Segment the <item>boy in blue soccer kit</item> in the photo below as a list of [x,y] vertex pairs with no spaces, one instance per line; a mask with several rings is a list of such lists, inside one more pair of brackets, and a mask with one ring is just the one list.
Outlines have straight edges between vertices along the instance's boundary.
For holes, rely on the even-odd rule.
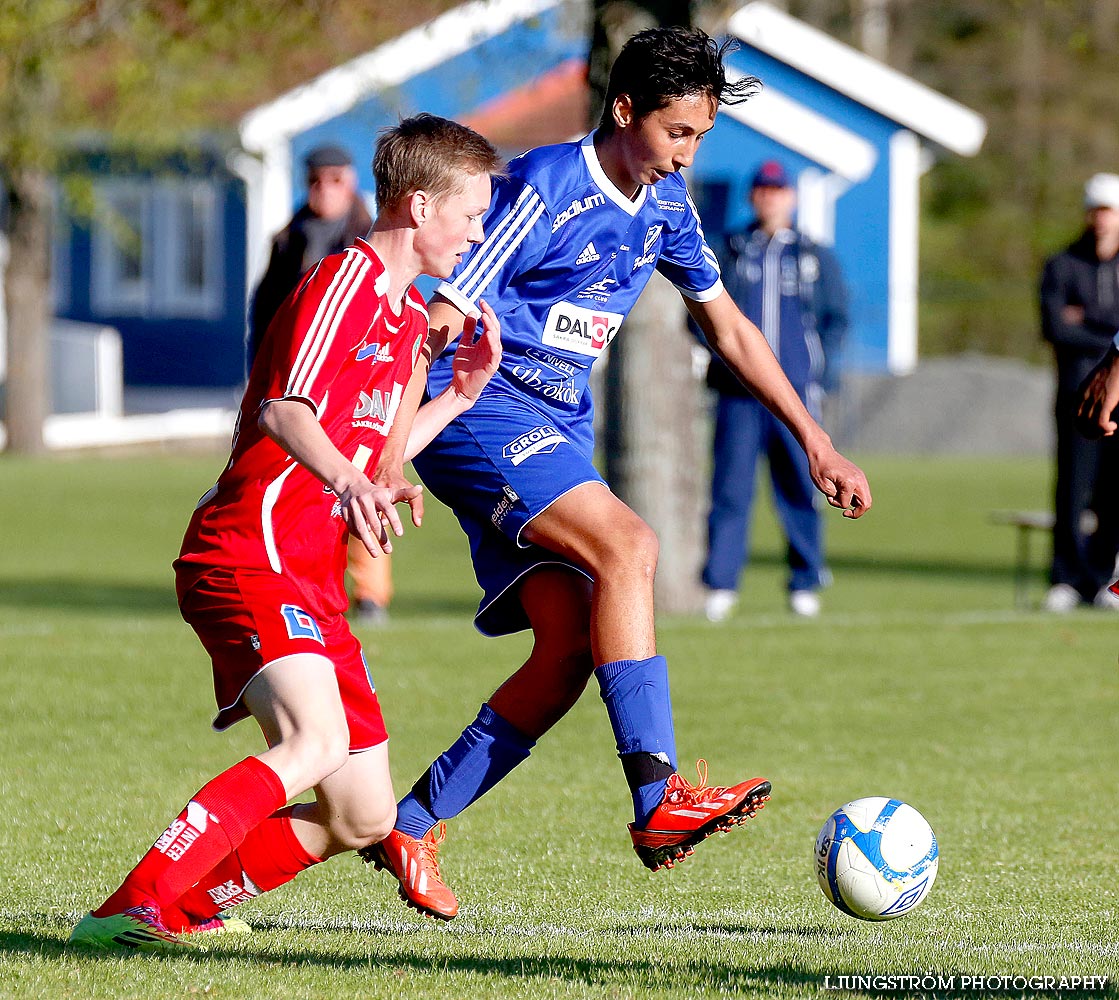
[[[727,296],[682,177],[721,102],[745,99],[758,81],[726,81],[722,49],[700,30],[673,28],[644,31],[627,42],[614,65],[600,127],[583,140],[533,150],[511,161],[508,179],[498,184],[485,223],[487,239],[467,256],[430,303],[432,356],[484,295],[500,318],[504,337],[502,365],[469,413],[450,423],[414,464],[428,488],[452,508],[469,538],[475,571],[484,593],[475,621],[483,634],[500,635],[531,627],[535,642],[529,658],[483,705],[477,717],[400,802],[394,832],[362,855],[397,878],[404,901],[428,915],[449,919],[457,913],[457,899],[438,873],[436,829],[476,800],[528,756],[536,741],[575,704],[592,674],[597,677],[634,803],[633,846],[648,869],[671,867],[710,834],[745,821],[769,798],[769,782],[759,777],[728,787],[707,785],[703,761],[697,786],[678,775],[666,661],[655,650],[653,603],[657,542],[653,531],[611,492],[593,465],[593,404],[587,384],[592,363],[604,352],[655,268],[675,284],[714,350],[787,425],[808,454],[815,484],[848,517],[859,517],[872,503],[862,471],[838,454],[790,386],[764,339]],[[445,350],[432,364],[426,391],[436,394],[451,375]],[[411,384],[403,406],[418,406],[423,386]]]

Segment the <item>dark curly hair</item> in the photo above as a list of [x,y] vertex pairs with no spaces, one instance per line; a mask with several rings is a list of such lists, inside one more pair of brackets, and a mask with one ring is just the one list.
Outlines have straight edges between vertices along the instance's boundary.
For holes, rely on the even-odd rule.
[[757,92],[762,82],[750,75],[728,82],[723,62],[727,53],[738,46],[732,39],[720,44],[698,28],[677,27],[650,28],[635,34],[625,43],[612,67],[599,126],[601,132],[609,134],[614,128],[612,111],[615,99],[622,94],[630,96],[636,120],[668,105],[673,100],[696,94],[708,94],[717,105],[740,103]]

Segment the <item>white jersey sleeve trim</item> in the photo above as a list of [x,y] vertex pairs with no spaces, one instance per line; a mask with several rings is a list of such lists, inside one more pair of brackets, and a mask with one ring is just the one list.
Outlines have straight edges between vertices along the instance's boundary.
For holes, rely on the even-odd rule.
[[474,297],[480,294],[500,271],[503,265],[531,231],[546,208],[536,190],[526,186],[510,211],[479,249],[464,272],[454,280],[467,297]]
[[475,303],[461,293],[458,288],[446,282],[442,282],[436,289],[436,294],[444,298],[467,316],[478,313],[478,309]]
[[720,296],[724,290],[721,280],[717,280],[714,285],[707,289],[702,291],[696,291],[677,285],[676,287],[681,294],[692,301],[703,302],[707,302],[712,301]]
[[281,396],[271,397],[262,401],[257,411],[258,414],[263,412],[264,408],[271,403],[275,402],[292,400],[301,402],[308,406],[316,416],[316,419],[321,419],[320,404],[306,395],[289,393]]

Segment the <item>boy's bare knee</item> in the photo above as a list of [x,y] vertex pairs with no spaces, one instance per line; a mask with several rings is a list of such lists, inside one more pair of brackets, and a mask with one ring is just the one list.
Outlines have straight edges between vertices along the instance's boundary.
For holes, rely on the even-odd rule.
[[340,732],[325,730],[299,734],[286,740],[270,752],[275,754],[277,773],[286,772],[288,782],[305,790],[315,786],[345,765],[349,754],[348,732],[344,729]]
[[343,850],[357,850],[381,841],[392,831],[396,818],[395,803],[392,809],[357,813],[333,817],[330,824],[330,833]]

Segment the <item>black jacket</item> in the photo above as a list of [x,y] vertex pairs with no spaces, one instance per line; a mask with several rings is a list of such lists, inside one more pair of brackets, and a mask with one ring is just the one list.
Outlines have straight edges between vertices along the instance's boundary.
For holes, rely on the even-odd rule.
[[[1049,258],[1044,265],[1040,289],[1042,329],[1044,337],[1053,344],[1058,370],[1058,392],[1074,392],[1107,350],[1119,326],[1119,257],[1102,262],[1097,258],[1094,233],[1088,231],[1063,251]],[[1061,315],[1065,306],[1074,306],[1083,310],[1083,322],[1069,322]]]
[[[297,285],[304,274],[321,258],[307,259],[308,240],[304,228],[307,221],[313,215],[305,204],[281,232],[276,235],[272,242],[269,264],[253,296],[249,316],[249,339],[247,347],[247,360],[250,368],[268,325],[285,299]],[[357,196],[340,238],[328,249],[328,254],[340,252],[356,238],[366,236],[372,224],[371,218],[360,196]]]

